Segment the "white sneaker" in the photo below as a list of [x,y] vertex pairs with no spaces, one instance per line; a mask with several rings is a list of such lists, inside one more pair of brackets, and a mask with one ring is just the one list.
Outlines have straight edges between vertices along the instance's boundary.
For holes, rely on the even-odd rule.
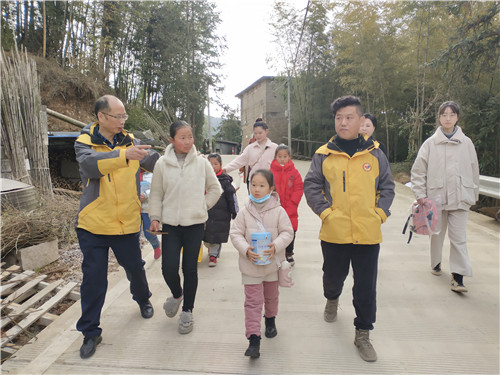
[[190,312],[182,311],[180,315],[179,320],[178,332],[182,334],[186,334],[191,332],[193,328],[194,322],[194,320],[192,312]]
[[177,299],[172,296],[168,297],[166,301],[163,305],[163,307],[167,316],[168,317],[172,318],[176,315],[181,304],[183,299],[183,296],[182,296],[178,298]]
[[465,287],[463,283],[460,283],[454,280],[453,276],[452,275],[451,286],[451,290],[458,293],[464,293],[468,292],[467,288]]

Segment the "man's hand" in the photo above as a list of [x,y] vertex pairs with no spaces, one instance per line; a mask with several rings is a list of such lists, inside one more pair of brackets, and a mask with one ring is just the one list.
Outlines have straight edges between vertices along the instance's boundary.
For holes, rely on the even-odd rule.
[[151,145],[136,145],[126,150],[126,158],[129,160],[138,160],[140,161],[149,154],[147,150],[151,148]]
[[140,195],[140,199],[141,203],[145,201],[146,199],[144,194],[142,192]]

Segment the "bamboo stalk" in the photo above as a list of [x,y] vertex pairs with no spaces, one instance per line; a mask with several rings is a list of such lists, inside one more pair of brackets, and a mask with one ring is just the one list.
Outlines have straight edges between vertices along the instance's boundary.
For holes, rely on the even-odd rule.
[[46,110],[47,114],[57,118],[73,125],[75,125],[81,128],[85,127],[87,125],[86,124],[80,121],[74,119],[70,117],[55,111],[48,108]]
[[[15,48],[12,54],[8,59],[3,50],[1,63],[2,79],[2,141],[10,160],[14,178],[24,182],[31,183],[38,188],[41,193],[52,196],[52,185],[50,176],[46,135],[40,120],[41,101],[38,78],[36,68],[36,63],[28,57],[27,52],[21,54]],[[26,168],[22,169],[20,164],[24,165],[24,150],[29,159],[31,181],[26,181]],[[21,157],[22,162],[18,161]]]

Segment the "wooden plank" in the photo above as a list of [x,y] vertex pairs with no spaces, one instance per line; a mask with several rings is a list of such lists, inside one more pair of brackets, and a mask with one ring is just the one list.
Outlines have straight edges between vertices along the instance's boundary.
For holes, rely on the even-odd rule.
[[38,321],[38,323],[46,327],[47,326],[53,322],[53,321],[59,316],[51,313],[45,313]]
[[17,275],[11,279],[3,283],[2,282],[1,296],[8,295],[17,285],[26,280],[30,278],[35,272],[30,270],[26,271],[22,273]]
[[50,284],[42,290],[23,303],[23,304],[15,308],[11,311],[6,316],[2,316],[2,319],[0,323],[0,327],[4,328],[3,327],[8,324],[14,319],[25,312],[28,309],[47,295],[60,286],[64,281],[62,279]]
[[[75,301],[79,301],[81,297],[80,292],[73,290],[67,297]],[[49,285],[47,282],[43,281],[39,283],[38,288],[41,289],[45,288],[48,284]],[[60,288],[56,289],[59,290]]]
[[11,274],[11,272],[7,271],[2,271],[0,278],[0,280],[2,280],[10,276]]
[[19,272],[21,269],[22,268],[18,265],[12,265],[11,267],[7,268],[7,271],[14,272]]
[[75,282],[70,282],[64,287],[54,296],[37,309],[36,312],[30,314],[24,319],[5,333],[5,337],[3,337],[1,343],[1,347],[4,347],[8,342],[16,337],[27,328],[35,322],[69,294],[73,288],[77,285]]
[[22,300],[27,297],[26,296],[30,290],[37,286],[36,285],[47,277],[47,275],[41,275],[28,282],[20,288],[12,293],[1,301],[2,308],[6,305],[12,302],[18,302]]
[[12,347],[3,347],[1,350],[1,355],[2,361],[10,357],[16,353],[18,349],[16,349]]

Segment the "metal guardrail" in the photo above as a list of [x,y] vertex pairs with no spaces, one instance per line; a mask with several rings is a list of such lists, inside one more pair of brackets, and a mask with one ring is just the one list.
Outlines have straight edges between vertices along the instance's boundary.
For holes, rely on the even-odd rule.
[[500,199],[500,178],[480,175],[480,180],[479,193],[483,195],[497,199]]

